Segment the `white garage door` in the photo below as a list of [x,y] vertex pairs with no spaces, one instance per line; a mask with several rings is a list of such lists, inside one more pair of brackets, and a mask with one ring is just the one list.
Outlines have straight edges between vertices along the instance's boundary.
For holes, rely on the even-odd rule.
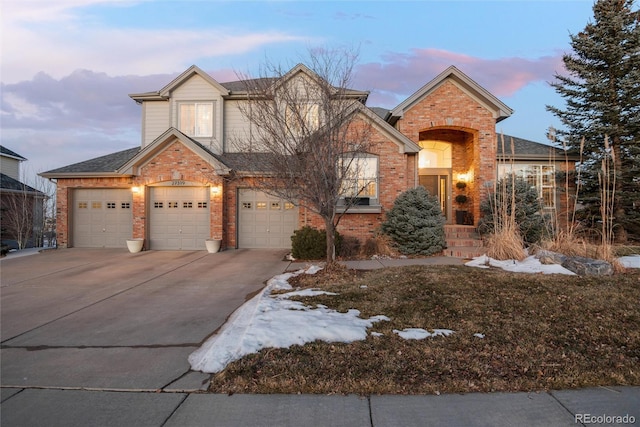
[[291,248],[291,237],[298,224],[298,209],[294,204],[259,191],[247,189],[240,189],[238,196],[238,219],[239,223],[238,244],[239,248]]
[[205,249],[205,240],[210,237],[209,213],[210,209],[209,204],[208,187],[150,187],[150,206],[149,233],[150,249],[159,250],[196,250]]
[[126,247],[126,239],[132,238],[132,195],[130,189],[75,189],[73,197],[73,246],[78,247]]

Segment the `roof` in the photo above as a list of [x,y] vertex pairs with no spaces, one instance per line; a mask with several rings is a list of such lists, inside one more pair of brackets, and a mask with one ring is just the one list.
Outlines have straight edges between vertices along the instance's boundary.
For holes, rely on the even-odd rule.
[[27,159],[11,150],[1,145],[0,146],[0,155],[13,158],[18,160],[21,161],[27,160]]
[[117,173],[121,175],[138,175],[138,171],[141,166],[154,157],[163,150],[170,144],[178,140],[214,167],[218,175],[225,175],[229,173],[229,168],[218,156],[205,146],[175,128],[171,127],[151,143],[140,150],[118,167]]
[[[566,151],[560,148],[545,144],[508,135],[497,135],[497,158],[512,158],[512,151],[511,144],[513,141],[513,160],[565,160]],[[574,161],[576,156],[568,156],[567,159]]]
[[496,97],[454,66],[450,66],[440,74],[422,87],[392,110],[389,118],[401,118],[406,110],[408,110],[442,84],[446,80],[451,80],[482,104],[489,110],[493,112],[494,117],[497,122],[509,117],[514,111]]
[[140,147],[136,147],[88,160],[62,167],[41,173],[39,175],[46,178],[61,178],[65,177],[90,176],[118,175],[116,171],[123,165],[136,155],[140,151]]
[[163,88],[158,91],[130,94],[129,96],[137,102],[148,101],[165,101],[169,99],[171,92],[176,89],[188,80],[195,75],[198,75],[210,84],[215,87],[224,95],[228,95],[228,89],[223,86],[214,79],[208,74],[195,65],[193,65],[179,75]]
[[7,175],[0,173],[0,188],[2,191],[15,192],[25,193],[34,195],[39,196],[44,196],[46,195],[42,192],[15,179]]

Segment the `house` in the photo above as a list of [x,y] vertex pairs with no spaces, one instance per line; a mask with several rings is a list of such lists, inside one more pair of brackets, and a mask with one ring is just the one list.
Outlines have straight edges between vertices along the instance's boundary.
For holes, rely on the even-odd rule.
[[18,249],[26,247],[39,246],[41,242],[44,222],[44,204],[46,197],[44,193],[20,181],[21,177],[20,165],[27,159],[4,146],[0,146],[0,221],[1,225],[0,234],[2,245],[14,249]]
[[[240,103],[246,101],[247,95],[241,82],[220,83],[196,66],[192,66],[158,91],[129,95],[142,108],[142,140],[137,147],[45,172],[40,175],[57,182],[57,218],[58,244],[62,247],[124,247],[126,238],[145,238],[146,249],[163,250],[203,249],[207,238],[221,239],[226,248],[289,248],[292,232],[304,225],[323,226],[320,218],[290,200],[273,197],[254,187],[251,175],[243,172],[237,147],[230,143],[231,135],[249,127],[241,114]],[[362,102],[358,117],[372,128],[373,149],[367,156],[367,179],[366,202],[350,208],[340,222],[339,232],[363,239],[373,234],[398,195],[408,189],[422,184],[439,199],[448,224],[455,224],[454,197],[462,191],[469,197],[467,222],[474,224],[480,216],[480,200],[486,196],[499,171],[496,124],[512,115],[512,110],[456,67],[449,67],[392,110],[365,107],[368,92],[349,91]],[[527,150],[538,153],[550,147],[518,138],[524,151],[520,155],[536,164],[549,164],[549,159],[538,157],[527,158]],[[289,76],[312,76],[313,72],[301,64],[289,71]],[[541,186],[541,196],[549,191]]]

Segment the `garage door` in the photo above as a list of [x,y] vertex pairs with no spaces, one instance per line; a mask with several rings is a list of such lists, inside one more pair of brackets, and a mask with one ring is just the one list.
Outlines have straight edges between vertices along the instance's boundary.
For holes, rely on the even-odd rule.
[[132,195],[130,189],[76,189],[73,198],[74,203],[73,216],[73,246],[78,247],[126,247],[126,239],[132,238]]
[[239,225],[238,238],[238,247],[243,248],[291,248],[291,236],[298,225],[298,208],[291,203],[279,198],[271,196],[259,191],[247,189],[240,189],[238,196]]
[[210,237],[209,212],[210,212],[208,187],[150,187],[150,207],[149,232],[150,248],[156,250],[196,250],[205,249],[205,240]]

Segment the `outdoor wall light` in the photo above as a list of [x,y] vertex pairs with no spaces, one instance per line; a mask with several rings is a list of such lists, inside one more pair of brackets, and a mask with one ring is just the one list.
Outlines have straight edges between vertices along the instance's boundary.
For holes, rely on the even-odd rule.
[[462,182],[467,182],[469,178],[468,179],[468,174],[464,173],[462,174],[458,174],[458,180]]
[[211,189],[211,194],[216,195],[220,194],[221,193],[221,189],[220,186],[212,186]]
[[139,186],[135,186],[131,188],[132,193],[140,193],[140,188]]

